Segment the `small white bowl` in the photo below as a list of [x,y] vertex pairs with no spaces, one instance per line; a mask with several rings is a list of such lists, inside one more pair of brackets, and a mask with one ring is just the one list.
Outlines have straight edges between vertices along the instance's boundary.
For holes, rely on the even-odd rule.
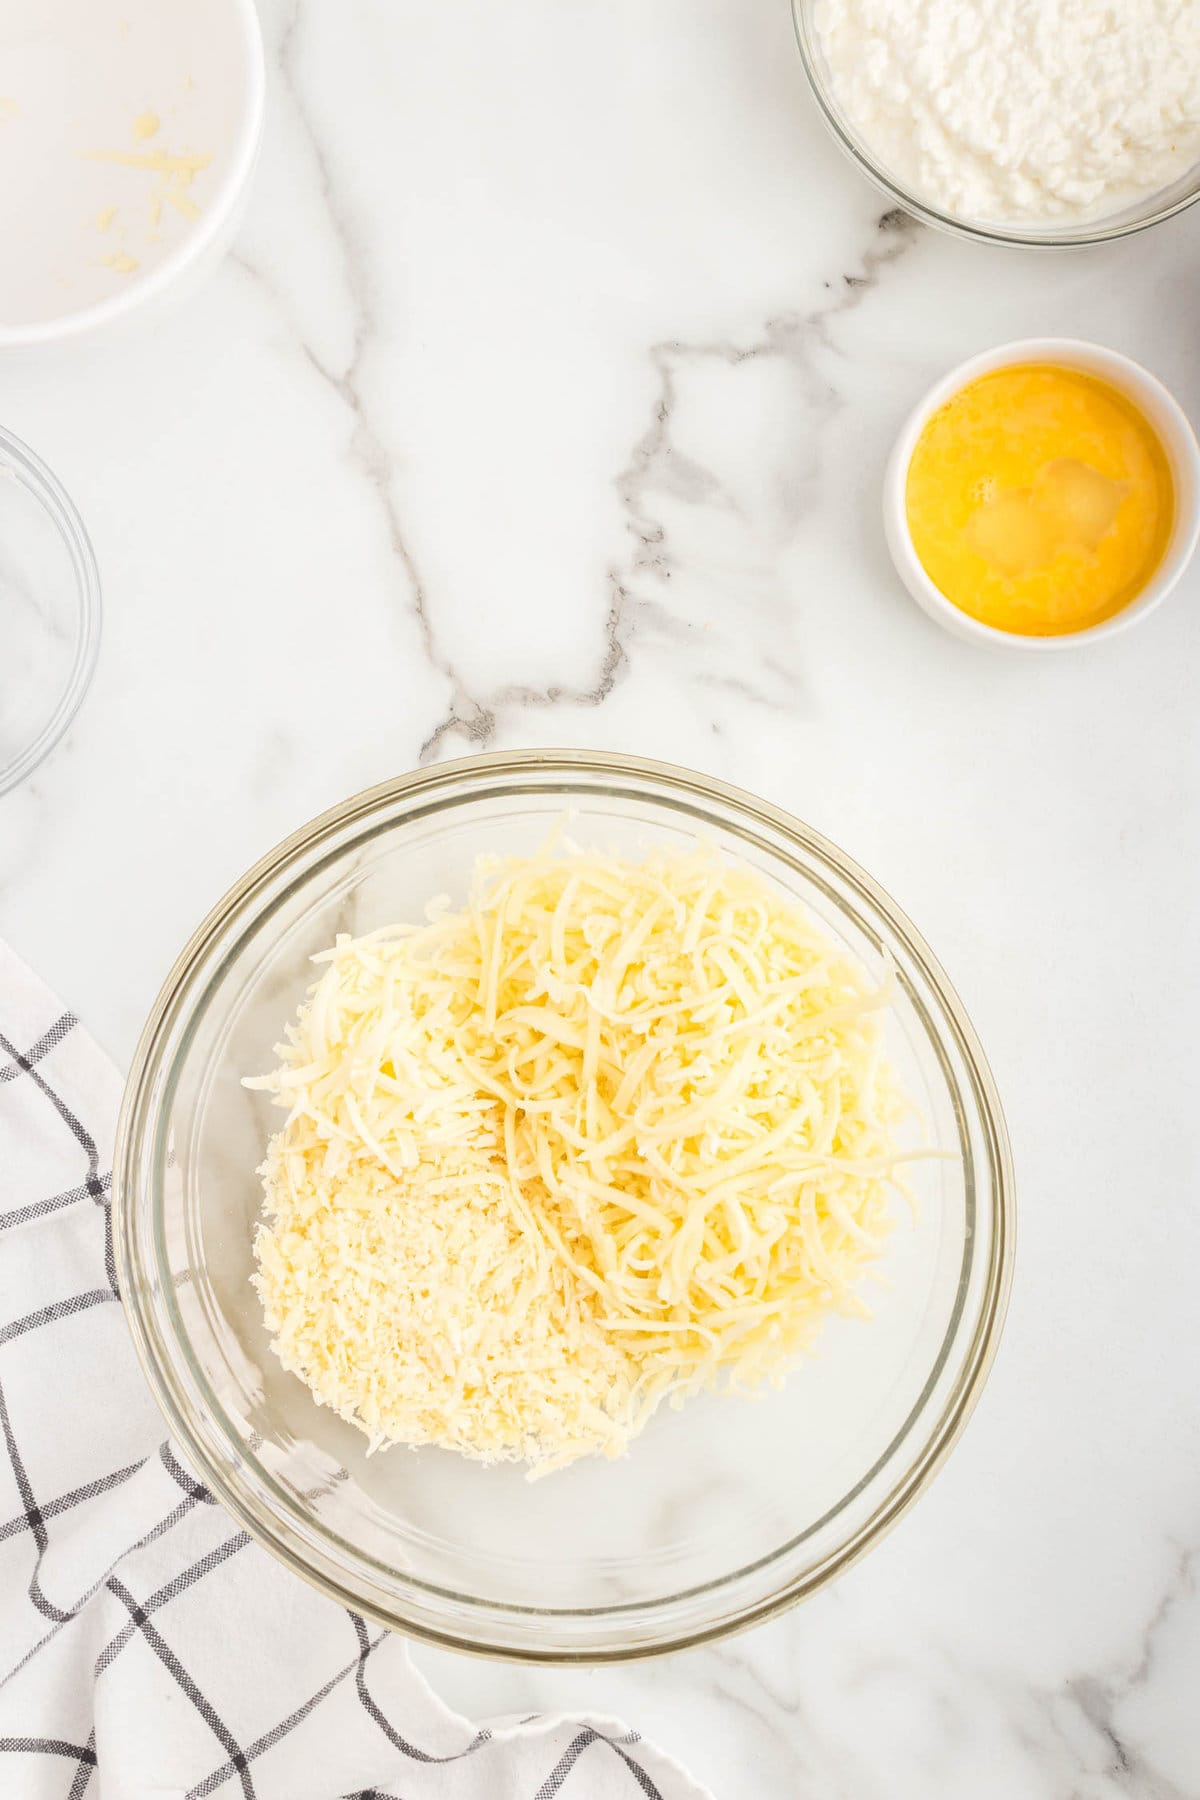
[[[171,291],[173,297],[213,267],[233,239],[257,155],[263,119],[264,58],[254,0],[10,0],[4,9],[0,89],[0,156],[7,171],[0,192],[0,349],[57,343],[120,321]],[[163,157],[172,159],[167,168],[148,166]]]
[[[1194,553],[1200,532],[1200,450],[1189,421],[1177,402],[1158,380],[1136,362],[1106,347],[1071,339],[1040,338],[1017,341],[978,355],[956,367],[926,393],[901,429],[887,467],[883,490],[883,521],[888,546],[897,571],[911,595],[934,620],[956,634],[977,644],[1039,652],[1064,650],[1115,635],[1151,612],[1175,586]],[[1175,492],[1175,516],[1171,536],[1161,562],[1142,593],[1111,618],[1076,632],[1043,637],[1005,631],[976,620],[949,600],[931,580],[913,546],[907,518],[906,487],[909,466],[922,430],[933,413],[967,384],[999,368],[1031,362],[1053,364],[1097,376],[1128,397],[1156,431],[1170,462]]]

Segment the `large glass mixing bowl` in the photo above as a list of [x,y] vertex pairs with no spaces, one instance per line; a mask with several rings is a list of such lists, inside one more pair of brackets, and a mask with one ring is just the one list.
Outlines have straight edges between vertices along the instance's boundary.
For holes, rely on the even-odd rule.
[[[990,1073],[959,1002],[918,934],[873,881],[830,844],[779,810],[725,785],[682,770],[606,754],[527,752],[480,757],[422,771],[364,793],[308,825],[262,859],[213,910],[176,963],[145,1029],[126,1090],[116,1158],[117,1258],[126,1310],[146,1373],[178,1443],[234,1516],[281,1560],[337,1600],[399,1630],[459,1649],[538,1660],[602,1661],[681,1647],[745,1626],[812,1592],[855,1560],[896,1521],[939,1467],[973,1407],[995,1351],[1009,1284],[1013,1236],[1011,1174],[1004,1126]],[[917,1220],[900,1205],[868,1321],[834,1318],[782,1388],[754,1398],[701,1397],[656,1417],[621,1461],[587,1460],[532,1484],[517,1466],[485,1467],[431,1447],[366,1455],[366,1441],[274,1360],[250,1278],[263,1145],[282,1117],[240,1078],[273,1066],[272,1048],[312,977],[308,959],[336,936],[419,916],[432,895],[463,896],[478,854],[533,852],[568,811],[575,840],[621,853],[704,840],[757,869],[802,904],[871,968],[894,965],[897,997],[888,1022],[889,1052],[943,1158],[916,1163]]]

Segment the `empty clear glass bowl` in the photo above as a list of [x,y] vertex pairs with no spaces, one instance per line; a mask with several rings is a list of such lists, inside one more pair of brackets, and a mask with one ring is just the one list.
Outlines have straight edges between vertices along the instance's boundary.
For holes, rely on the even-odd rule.
[[[145,1370],[179,1444],[233,1514],[284,1562],[338,1600],[400,1630],[456,1648],[527,1659],[601,1661],[675,1648],[742,1627],[812,1592],[859,1556],[904,1512],[943,1460],[975,1402],[995,1351],[1009,1283],[1013,1236],[1011,1177],[1004,1126],[990,1074],[960,1004],[918,934],[876,885],[834,847],[777,809],[698,774],[612,755],[528,752],[481,757],[419,772],[360,795],[301,830],[259,862],[206,919],[171,973],[143,1035],[126,1090],[116,1160],[117,1255],[126,1310]],[[463,897],[479,853],[531,853],[569,810],[575,840],[619,854],[706,841],[761,871],[874,968],[894,964],[898,995],[890,1017],[890,1053],[945,1160],[917,1164],[918,1221],[897,1220],[870,1322],[831,1319],[813,1356],[762,1398],[703,1397],[657,1415],[621,1461],[585,1461],[531,1484],[514,1465],[486,1467],[438,1449],[393,1449],[368,1457],[364,1437],[316,1402],[273,1358],[250,1277],[263,1145],[282,1117],[240,1078],[272,1066],[272,1048],[313,975],[307,959],[342,933],[420,917],[432,895]]]
[[100,585],[94,554],[77,510],[48,467],[18,439],[0,428],[0,795],[30,774],[67,729],[86,692],[95,665],[100,633]]

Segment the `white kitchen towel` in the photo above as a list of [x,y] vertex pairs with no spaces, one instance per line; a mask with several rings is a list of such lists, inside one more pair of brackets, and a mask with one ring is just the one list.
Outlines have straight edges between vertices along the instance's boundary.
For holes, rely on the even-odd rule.
[[118,1075],[77,1022],[0,942],[0,1509],[0,1794],[7,1800],[506,1800],[706,1800],[706,1793],[667,1756],[611,1718],[542,1716],[472,1725],[443,1707],[414,1668],[403,1641],[323,1598],[250,1541],[174,1454],[137,1366],[118,1301],[109,1200],[111,1150],[120,1090]]

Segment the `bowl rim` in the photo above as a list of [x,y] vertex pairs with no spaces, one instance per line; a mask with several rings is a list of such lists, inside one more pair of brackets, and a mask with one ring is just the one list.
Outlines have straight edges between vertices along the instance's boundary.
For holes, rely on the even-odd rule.
[[[1011,1290],[1015,1227],[1012,1162],[1006,1126],[992,1073],[960,1000],[919,932],[872,878],[826,838],[776,806],[723,781],[668,763],[610,752],[538,749],[492,752],[429,766],[375,785],[326,810],[265,853],[220,899],[191,936],[163,984],[135,1050],[121,1105],[113,1163],[113,1233],[117,1278],[128,1327],[145,1377],[178,1446],[225,1507],[257,1542],[328,1598],[413,1638],[459,1652],[526,1663],[584,1665],[640,1659],[718,1640],[773,1616],[816,1591],[853,1564],[903,1517],[948,1457],[977,1402],[995,1357]],[[990,1245],[978,1315],[953,1386],[898,1481],[863,1525],[813,1567],[785,1580],[778,1590],[714,1620],[683,1626],[657,1625],[655,1636],[614,1644],[537,1646],[487,1640],[488,1616],[518,1616],[531,1609],[503,1602],[455,1597],[485,1614],[461,1635],[393,1604],[390,1610],[353,1586],[349,1574],[314,1566],[299,1552],[290,1529],[211,1447],[190,1408],[162,1351],[135,1227],[139,1153],[163,1083],[157,1047],[177,1019],[181,994],[200,959],[250,900],[300,855],[391,802],[421,796],[427,804],[442,789],[451,794],[476,777],[527,776],[533,772],[560,778],[593,774],[658,783],[676,798],[687,794],[731,808],[746,822],[777,832],[828,864],[868,900],[916,958],[944,1010],[968,1067],[985,1138],[992,1200]],[[590,1612],[616,1616],[636,1609],[617,1607],[566,1609],[571,1618]]]
[[813,0],[791,0],[793,28],[802,65],[826,128],[847,155],[878,189],[913,217],[949,235],[1002,247],[1042,251],[1071,250],[1112,242],[1142,232],[1186,210],[1200,198],[1200,165],[1179,180],[1192,179],[1192,189],[1142,215],[1104,223],[1102,218],[1039,233],[1018,224],[1010,228],[999,222],[975,222],[939,209],[902,184],[879,163],[856,136],[846,115],[834,98],[820,70],[813,49],[817,30],[811,16]]
[[[968,357],[936,380],[915,404],[899,430],[886,466],[882,489],[883,526],[890,555],[905,588],[930,617],[960,638],[991,648],[1030,654],[1058,654],[1094,644],[1125,632],[1158,608],[1172,593],[1189,566],[1200,538],[1200,446],[1187,414],[1172,393],[1152,372],[1126,354],[1089,340],[1053,337],[1016,339]],[[1172,468],[1176,509],[1167,548],[1143,589],[1113,615],[1082,629],[1045,636],[1008,631],[975,618],[951,601],[933,582],[916,552],[908,522],[905,494],[908,470],[924,426],[938,409],[970,383],[996,371],[1022,363],[1046,363],[1100,377],[1136,406],[1161,442]]]
[[82,518],[70,496],[45,462],[23,441],[0,426],[0,467],[7,464],[26,491],[40,504],[56,527],[72,566],[76,604],[74,651],[71,666],[52,712],[28,744],[6,764],[0,764],[0,796],[12,790],[39,766],[66,733],[87,693],[98,659],[102,619],[101,585],[95,553]]
[[107,326],[158,298],[191,268],[199,264],[212,245],[219,241],[253,174],[263,135],[266,75],[262,30],[254,0],[226,0],[235,25],[248,85],[247,97],[222,175],[199,223],[165,256],[144,273],[137,272],[114,295],[81,308],[23,324],[6,325],[0,320],[0,351],[24,349],[73,340]]

